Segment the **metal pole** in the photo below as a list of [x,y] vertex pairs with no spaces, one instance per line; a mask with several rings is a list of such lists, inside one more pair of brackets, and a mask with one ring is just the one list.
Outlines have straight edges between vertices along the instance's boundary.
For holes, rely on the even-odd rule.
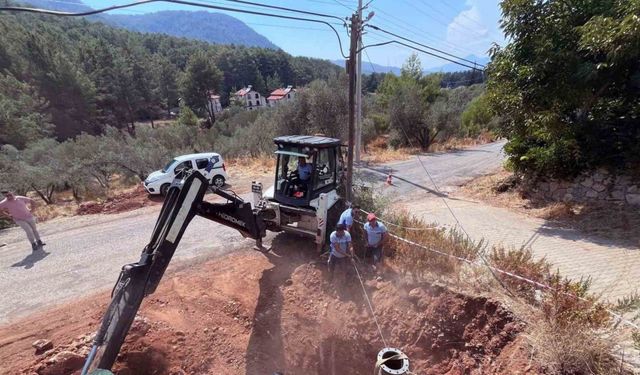
[[355,94],[356,60],[357,43],[359,38],[360,25],[357,13],[352,16],[351,22],[350,41],[350,48],[348,65],[349,93],[349,117],[348,140],[347,174],[346,199],[350,203],[353,198],[353,166],[354,158],[355,124]]
[[[355,146],[355,162],[359,163],[361,159],[362,141],[362,68],[361,57],[362,53],[358,51],[356,61],[356,87],[355,91],[356,115],[356,122],[355,129],[356,127]],[[362,0],[358,0],[358,19],[362,21]],[[360,36],[358,36],[358,50],[362,47],[362,41]]]

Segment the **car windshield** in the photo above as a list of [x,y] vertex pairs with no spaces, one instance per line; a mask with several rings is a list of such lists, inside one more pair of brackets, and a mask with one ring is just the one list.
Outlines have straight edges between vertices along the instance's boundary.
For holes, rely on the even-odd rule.
[[170,168],[176,161],[176,159],[174,159],[170,161],[162,170],[163,173],[166,173]]

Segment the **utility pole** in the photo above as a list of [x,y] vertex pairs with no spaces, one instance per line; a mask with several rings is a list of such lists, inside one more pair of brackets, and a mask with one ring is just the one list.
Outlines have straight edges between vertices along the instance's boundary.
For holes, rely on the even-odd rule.
[[[359,164],[361,160],[362,140],[362,55],[361,49],[362,47],[362,39],[360,34],[357,42],[358,50],[356,60],[356,87],[355,92],[356,114],[356,122],[355,127],[356,131],[355,140],[355,162]],[[358,8],[357,12],[359,21],[363,19],[362,14],[362,0],[358,0]]]
[[349,113],[348,144],[347,171],[346,192],[345,197],[348,202],[351,202],[353,198],[353,174],[354,154],[355,132],[355,108],[356,70],[356,57],[361,28],[359,15],[356,13],[352,15],[350,29],[350,42],[349,59],[347,63],[347,69],[349,84]]

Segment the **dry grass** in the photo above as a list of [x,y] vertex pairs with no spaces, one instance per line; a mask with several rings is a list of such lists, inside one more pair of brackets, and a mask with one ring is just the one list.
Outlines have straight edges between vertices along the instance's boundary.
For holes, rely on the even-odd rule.
[[527,335],[528,342],[535,357],[543,366],[545,373],[552,375],[577,374],[596,374],[600,375],[617,374],[632,374],[618,364],[611,354],[614,349],[617,340],[612,337],[603,337],[606,335],[598,335],[587,329],[578,326],[560,327],[539,318],[535,323],[530,325]]
[[227,167],[227,172],[232,175],[244,175],[248,174],[253,175],[260,174],[265,175],[269,175],[273,174],[275,169],[276,159],[273,155],[262,155],[258,157],[242,157],[226,159],[225,163]]
[[[100,203],[111,198],[116,198],[126,196],[131,196],[135,199],[140,198],[135,193],[140,188],[138,179],[130,179],[115,175],[111,180],[109,189],[104,189],[94,185],[90,190],[83,193],[83,202],[76,202],[69,190],[56,192],[54,204],[46,205],[36,194],[29,194],[37,203],[35,214],[39,221],[47,221],[59,217],[76,216],[81,203],[91,202],[95,201]],[[239,158],[232,158],[225,161],[228,173],[232,176],[250,176],[271,175],[275,168],[275,159],[270,155],[265,155],[260,157],[254,158],[245,157]],[[140,207],[134,204],[131,209]]]
[[[388,145],[389,136],[380,136],[368,144],[362,158],[364,161],[375,164],[397,161],[406,160],[422,152],[417,148],[402,148],[394,149]],[[440,152],[463,149],[492,142],[496,139],[491,133],[484,133],[476,138],[453,138],[441,143],[435,143],[430,146],[429,152]]]
[[48,205],[38,205],[35,210],[35,215],[40,222],[50,220],[57,217],[63,217],[74,216],[79,206],[73,201],[69,202],[58,202],[54,204]]
[[420,152],[416,149],[404,148],[397,149],[387,148],[383,149],[375,148],[368,148],[367,152],[362,154],[362,160],[374,164],[378,164],[390,162],[395,161],[400,161],[409,159]]
[[441,152],[446,151],[459,150],[480,145],[486,144],[492,142],[496,140],[495,136],[489,132],[484,132],[475,138],[471,138],[467,137],[463,138],[452,138],[444,142],[440,143],[435,143],[430,146],[429,151],[432,152]]
[[[546,260],[536,260],[528,249],[514,249],[494,248],[486,260],[493,266],[551,286],[551,290],[537,291],[538,287],[524,281],[498,274],[502,283],[506,284],[512,294],[507,295],[480,261],[474,265],[390,238],[387,247],[390,267],[404,277],[411,277],[419,281],[443,283],[451,288],[476,295],[480,294],[505,302],[527,325],[526,331],[533,361],[550,374],[610,374],[615,363],[613,353],[614,346],[612,320],[606,309],[613,306],[599,302],[597,297],[589,292],[589,280],[571,281],[551,272],[553,268]],[[385,212],[384,219],[400,226],[388,225],[390,232],[434,250],[472,261],[479,259],[483,245],[473,243],[460,234],[439,229],[412,216],[407,212]],[[354,240],[357,249],[362,237],[361,229],[355,227]],[[406,228],[423,228],[423,231]]]

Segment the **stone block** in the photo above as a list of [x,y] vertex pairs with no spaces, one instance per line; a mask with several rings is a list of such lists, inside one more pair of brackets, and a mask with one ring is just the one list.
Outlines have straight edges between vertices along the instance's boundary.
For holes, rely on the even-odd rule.
[[549,189],[549,183],[547,182],[539,182],[541,183],[537,184],[537,188],[541,191],[548,191]]
[[623,175],[618,175],[616,178],[615,182],[616,186],[625,186],[630,184],[631,183],[631,179],[629,176]]
[[589,177],[580,182],[580,186],[581,185],[585,187],[589,187],[593,186],[594,183],[593,178]]
[[626,201],[629,205],[640,206],[640,194],[627,194],[626,197]]
[[574,200],[574,198],[572,194],[570,193],[566,193],[563,198],[563,202],[567,203],[575,201]]
[[627,193],[630,194],[635,194],[640,192],[638,185],[632,185],[627,188]]
[[567,192],[567,190],[565,189],[558,189],[554,192],[553,193],[551,198],[555,201],[561,201]]
[[617,189],[613,191],[612,191],[609,197],[610,199],[617,200],[623,200],[625,199],[625,195],[623,191],[621,189]]
[[44,352],[53,348],[53,344],[50,340],[44,339],[39,339],[32,343],[32,345],[36,350],[36,354],[40,354]]
[[599,170],[593,174],[593,180],[596,182],[601,182],[605,180],[608,176],[609,175],[605,172],[601,170]]
[[598,194],[598,192],[594,190],[591,189],[587,191],[585,195],[587,199],[588,198],[593,199],[593,198],[597,198]]
[[605,185],[600,183],[597,183],[590,187],[594,190],[598,192],[602,192],[606,190],[606,186]]

